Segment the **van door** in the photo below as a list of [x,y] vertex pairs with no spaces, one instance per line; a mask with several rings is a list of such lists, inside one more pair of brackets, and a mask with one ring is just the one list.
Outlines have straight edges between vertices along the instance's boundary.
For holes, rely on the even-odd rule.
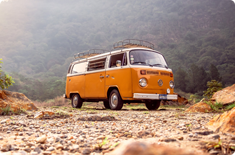
[[101,58],[103,59],[93,60],[89,61],[88,64],[87,73],[85,77],[85,97],[88,98],[105,98],[105,92],[104,94],[105,84],[105,66],[106,58]]
[[[126,53],[120,53],[122,54],[111,55],[110,58],[110,62],[106,70],[106,92],[109,88],[110,87],[117,87],[122,98],[123,99],[127,99],[132,97],[132,89],[131,74],[131,70],[129,66],[127,64],[127,57]],[[120,62],[121,64],[121,65],[119,64]]]

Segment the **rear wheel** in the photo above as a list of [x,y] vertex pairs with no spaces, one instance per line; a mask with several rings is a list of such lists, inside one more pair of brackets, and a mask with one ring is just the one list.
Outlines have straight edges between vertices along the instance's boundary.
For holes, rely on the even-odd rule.
[[83,103],[83,102],[79,94],[74,94],[71,101],[73,109],[74,108],[81,108]]
[[159,108],[160,104],[161,101],[159,100],[151,100],[153,101],[149,101],[145,103],[146,106],[148,110],[157,110]]
[[112,110],[118,110],[122,109],[123,105],[123,102],[119,93],[118,90],[114,89],[115,90],[112,90],[109,96],[109,105]]
[[110,109],[109,101],[103,101],[104,106],[106,109]]

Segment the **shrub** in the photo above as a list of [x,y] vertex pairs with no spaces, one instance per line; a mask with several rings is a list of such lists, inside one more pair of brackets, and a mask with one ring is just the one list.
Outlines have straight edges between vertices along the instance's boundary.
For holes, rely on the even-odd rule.
[[[3,91],[3,89],[7,89],[8,87],[13,85],[14,81],[12,77],[6,74],[2,73],[1,66],[1,65],[0,66],[0,87]],[[2,61],[1,60],[3,59],[0,59],[0,64],[1,64],[2,64]]]
[[206,91],[203,91],[204,94],[202,95],[208,98],[211,98],[214,93],[222,89],[222,83],[219,82],[215,80],[212,80],[207,82],[207,87],[208,87]]

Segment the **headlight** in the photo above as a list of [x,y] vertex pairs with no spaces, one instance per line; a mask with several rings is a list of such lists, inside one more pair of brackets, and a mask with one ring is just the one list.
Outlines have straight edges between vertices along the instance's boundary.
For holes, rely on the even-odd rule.
[[170,88],[174,88],[174,83],[175,82],[171,81],[169,83]]
[[147,84],[147,80],[145,78],[141,78],[139,81],[139,85],[142,87],[145,87]]

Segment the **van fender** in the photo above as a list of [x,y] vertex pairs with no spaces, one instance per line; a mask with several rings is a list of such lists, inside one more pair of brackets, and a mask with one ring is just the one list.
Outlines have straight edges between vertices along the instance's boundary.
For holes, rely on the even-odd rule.
[[79,94],[80,95],[78,91],[72,91],[74,92],[70,92],[69,96],[70,100],[74,94]]
[[117,85],[112,85],[111,87],[110,85],[107,91],[106,97],[108,100],[109,96],[109,95],[113,89],[117,89],[122,99],[123,99],[121,94]]

